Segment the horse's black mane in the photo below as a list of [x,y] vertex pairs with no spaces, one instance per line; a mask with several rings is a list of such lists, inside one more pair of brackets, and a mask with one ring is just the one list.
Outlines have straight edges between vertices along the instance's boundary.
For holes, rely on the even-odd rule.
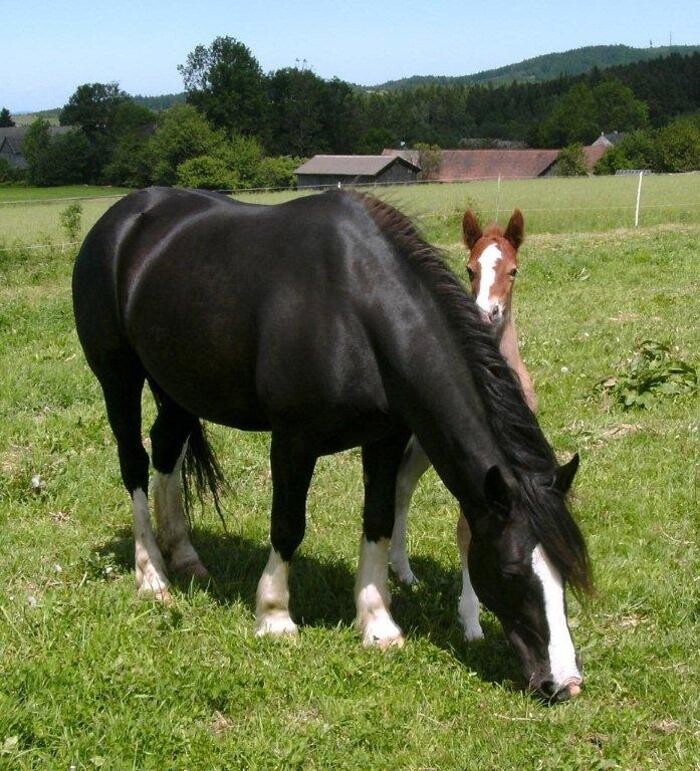
[[589,561],[584,539],[558,491],[552,486],[558,465],[554,453],[525,401],[516,377],[502,356],[491,330],[482,322],[475,303],[458,278],[447,265],[441,252],[424,240],[411,220],[392,206],[370,196],[358,195],[359,199],[378,227],[398,252],[419,271],[426,284],[440,299],[440,306],[465,355],[484,405],[490,427],[520,486],[522,497],[535,535],[562,576],[574,589],[588,590],[591,583]]

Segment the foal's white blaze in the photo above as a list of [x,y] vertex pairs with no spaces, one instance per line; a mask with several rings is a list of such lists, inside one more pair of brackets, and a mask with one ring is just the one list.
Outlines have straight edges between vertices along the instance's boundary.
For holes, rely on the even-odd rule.
[[150,519],[147,496],[141,488],[137,488],[132,495],[135,548],[135,570],[137,587],[140,593],[147,594],[153,594],[156,598],[164,600],[169,599],[168,584],[163,558],[154,535]]
[[564,602],[564,589],[559,573],[553,566],[541,545],[539,543],[533,551],[532,562],[533,571],[542,583],[546,616],[549,630],[549,642],[548,651],[552,676],[558,688],[572,683],[579,684],[582,679],[575,658],[575,651],[567,623]]
[[491,310],[490,293],[496,278],[496,266],[503,256],[499,248],[496,244],[490,244],[483,252],[478,260],[481,267],[479,290],[476,300],[476,303],[481,310],[488,314]]
[[181,470],[187,447],[187,441],[171,474],[155,473],[153,482],[154,506],[158,528],[158,540],[165,553],[169,555],[171,568],[197,578],[206,578],[208,574],[190,540],[189,530],[182,502],[181,477]]
[[292,620],[289,614],[289,594],[288,583],[289,563],[283,560],[279,553],[272,548],[268,561],[258,584],[256,596],[256,636],[296,634],[298,630],[297,626]]
[[361,542],[360,555],[355,590],[357,617],[357,625],[363,636],[363,645],[383,648],[394,645],[400,647],[404,642],[401,630],[394,622],[389,612],[390,598],[387,586],[389,539],[385,538],[370,543],[363,534]]

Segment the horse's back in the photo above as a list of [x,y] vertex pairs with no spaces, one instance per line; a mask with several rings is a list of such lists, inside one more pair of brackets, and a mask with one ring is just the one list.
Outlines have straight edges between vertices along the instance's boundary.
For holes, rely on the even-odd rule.
[[[354,199],[340,195],[321,195],[271,207],[243,204],[213,193],[153,188],[126,197],[106,213],[89,234],[77,260],[74,275],[74,299],[79,336],[94,370],[109,349],[133,351],[147,373],[183,406],[208,419],[243,427],[267,427],[271,414],[298,414],[322,399],[340,404],[348,402],[347,386],[352,383],[354,406],[382,388],[358,308],[364,300],[361,274],[371,250],[365,245],[377,232]],[[363,383],[355,383],[351,371],[362,373]]]

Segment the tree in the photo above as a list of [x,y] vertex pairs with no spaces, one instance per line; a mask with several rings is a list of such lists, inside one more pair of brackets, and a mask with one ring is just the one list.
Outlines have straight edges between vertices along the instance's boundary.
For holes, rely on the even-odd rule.
[[209,47],[199,45],[188,55],[186,63],[177,67],[182,76],[187,94],[187,101],[202,111],[215,127],[222,129],[230,135],[238,134],[267,136],[268,103],[265,78],[257,60],[244,44],[230,37],[217,37]]
[[173,185],[177,180],[177,169],[184,161],[202,156],[216,155],[223,148],[224,138],[221,133],[215,131],[194,106],[187,104],[178,104],[162,113],[159,117],[157,131],[149,138],[147,151],[150,157],[151,180],[157,184]]
[[658,131],[657,147],[658,171],[669,172],[684,172],[700,170],[700,122],[689,118],[675,121]]
[[16,125],[11,115],[9,110],[4,106],[0,111],[0,127],[13,127]]
[[657,149],[653,132],[646,130],[638,130],[628,134],[615,146],[609,149],[597,163],[594,168],[594,174],[613,174],[620,169],[651,169],[657,167]]
[[562,96],[557,100],[553,108],[539,129],[539,142],[544,146],[564,147],[569,144],[578,142],[588,144],[600,133],[596,101],[592,90],[587,83],[578,83],[572,87]]
[[118,82],[104,84],[100,83],[84,84],[79,86],[61,111],[59,117],[60,124],[77,126],[88,136],[100,133],[106,133],[112,126],[115,114],[120,105],[128,98],[127,94],[119,89]]
[[431,180],[438,179],[442,160],[442,152],[440,146],[417,142],[414,147],[418,150],[418,164],[421,168],[420,177],[421,180]]
[[562,149],[557,157],[556,168],[556,175],[568,177],[577,176],[586,176],[588,173],[588,167],[581,143],[574,143]]
[[325,82],[308,69],[286,68],[275,71],[270,77],[268,85],[270,100],[272,106],[270,123],[271,145],[273,152],[294,154],[300,156],[307,156],[329,149],[323,123],[324,101],[326,86]]
[[599,131],[606,133],[616,131],[625,132],[644,127],[648,121],[648,107],[644,102],[636,98],[632,90],[615,78],[607,78],[594,87],[593,94],[596,104]]

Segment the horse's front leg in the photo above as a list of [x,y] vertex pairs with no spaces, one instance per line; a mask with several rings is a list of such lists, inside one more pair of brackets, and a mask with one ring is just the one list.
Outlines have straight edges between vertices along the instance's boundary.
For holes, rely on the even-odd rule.
[[408,437],[407,433],[401,432],[381,441],[362,447],[365,494],[363,521],[363,532],[355,591],[358,627],[362,634],[364,645],[385,648],[391,646],[401,646],[404,642],[401,630],[394,622],[389,611],[390,597],[387,584],[389,548],[394,521],[394,510],[397,473]]
[[413,493],[421,477],[430,466],[430,461],[414,435],[410,440],[403,455],[399,469],[396,483],[395,504],[395,516],[390,549],[390,563],[393,571],[401,582],[410,585],[417,581],[410,565],[407,549],[407,526],[408,514]]
[[317,458],[301,439],[273,432],[271,447],[271,466],[273,486],[273,495],[271,519],[271,549],[268,561],[258,584],[256,596],[256,636],[297,634],[297,627],[289,614],[289,598],[288,577],[291,558],[303,539],[305,528],[306,497]]
[[462,590],[459,600],[458,611],[460,620],[464,631],[464,635],[467,640],[473,640],[482,639],[484,635],[479,622],[479,601],[471,583],[468,566],[468,554],[471,537],[471,532],[464,513],[460,510],[457,526],[457,541],[459,549],[462,568]]

